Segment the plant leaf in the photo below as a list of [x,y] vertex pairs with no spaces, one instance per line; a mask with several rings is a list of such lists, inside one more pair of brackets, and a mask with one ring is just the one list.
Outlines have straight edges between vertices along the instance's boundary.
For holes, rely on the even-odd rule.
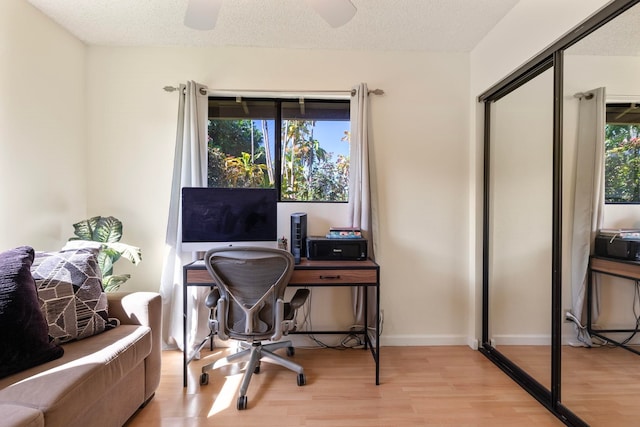
[[103,248],[98,254],[97,259],[98,265],[102,274],[103,278],[111,275],[113,271],[113,262],[114,262],[112,258],[109,254],[109,250],[107,248]]
[[121,284],[125,283],[131,276],[128,274],[121,275],[113,275],[107,276],[103,278],[103,288],[105,292],[113,292],[118,290]]
[[73,237],[68,240],[84,240],[102,243],[102,247],[99,252],[97,257],[98,265],[102,274],[103,280],[103,285],[113,290],[118,289],[120,285],[130,277],[129,274],[113,276],[113,264],[122,257],[126,258],[135,265],[141,262],[141,248],[119,242],[122,236],[122,222],[113,216],[104,217],[100,216],[97,216],[81,221],[73,225],[77,237]]
[[100,217],[96,216],[73,224],[74,229],[74,233],[79,239],[84,240],[93,240],[93,233]]
[[127,259],[135,265],[137,265],[141,262],[142,258],[141,253],[141,248],[119,242],[117,243],[109,243],[108,248],[116,251],[122,257]]
[[95,228],[93,232],[93,240],[106,243],[113,243],[117,242],[121,239],[122,235],[122,225],[121,221],[116,218],[112,216],[107,217],[100,217]]

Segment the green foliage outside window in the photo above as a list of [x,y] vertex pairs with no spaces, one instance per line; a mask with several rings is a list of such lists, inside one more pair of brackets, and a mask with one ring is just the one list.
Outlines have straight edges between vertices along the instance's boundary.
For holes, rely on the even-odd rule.
[[209,120],[208,127],[208,187],[249,188],[266,188],[273,187],[273,181],[270,177],[266,160],[263,133],[249,120]]
[[640,140],[639,136],[640,124],[606,124],[605,129],[605,203],[640,203]]
[[[338,155],[336,160],[333,159],[334,154],[327,151],[321,147],[321,143],[313,137],[316,121],[294,120],[284,120],[282,128],[282,169],[281,196],[283,200],[318,201],[348,201],[348,185],[349,157]],[[345,130],[345,135],[342,140],[348,142],[349,133]]]
[[[269,143],[270,128],[273,134],[274,120],[253,120],[219,119],[209,119],[208,164],[208,187],[250,187],[269,188],[275,186],[276,165],[279,165],[281,200],[300,201],[348,201],[349,157],[327,152],[313,135],[317,124],[316,120],[282,120],[282,133],[273,144]],[[274,145],[279,142],[281,149],[281,158],[276,163]],[[342,141],[349,142],[349,133],[346,129]],[[350,125],[345,121],[345,128]]]

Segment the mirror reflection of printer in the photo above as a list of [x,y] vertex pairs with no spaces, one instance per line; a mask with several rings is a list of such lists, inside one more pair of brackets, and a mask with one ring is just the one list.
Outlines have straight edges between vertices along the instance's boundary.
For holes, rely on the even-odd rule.
[[603,229],[598,232],[595,241],[595,246],[594,251],[596,256],[629,260],[636,261],[640,261],[640,229]]

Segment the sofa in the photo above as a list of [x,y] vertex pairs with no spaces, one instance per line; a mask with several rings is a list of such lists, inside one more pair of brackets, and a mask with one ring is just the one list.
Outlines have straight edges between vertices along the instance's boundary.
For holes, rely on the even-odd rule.
[[135,412],[152,398],[159,383],[161,362],[161,299],[159,294],[151,292],[137,292],[131,293],[107,293],[110,315],[120,320],[120,326],[97,335],[63,344],[64,352],[62,357],[15,374],[0,380],[0,424],[4,426],[122,426]]
[[[121,426],[153,397],[160,381],[161,361],[161,296],[154,292],[113,292],[102,294],[106,299],[109,320],[117,325],[80,338],[54,344],[49,336],[47,341],[48,361],[34,359],[27,368],[19,367],[17,372],[10,372],[0,379],[0,426],[49,426],[80,427]],[[13,317],[23,316],[22,324],[32,320],[34,312],[23,317],[24,307],[14,310],[16,296],[7,299],[3,293],[0,308],[3,316],[13,309]],[[18,286],[14,288],[36,295],[30,286]],[[5,330],[1,338],[14,341],[22,338],[10,337]],[[20,360],[30,359],[31,353],[20,354]],[[12,354],[19,354],[22,350],[18,346]],[[12,301],[10,310],[4,302],[8,300]],[[39,316],[38,321],[44,318],[41,312]],[[7,351],[1,350],[5,359]]]

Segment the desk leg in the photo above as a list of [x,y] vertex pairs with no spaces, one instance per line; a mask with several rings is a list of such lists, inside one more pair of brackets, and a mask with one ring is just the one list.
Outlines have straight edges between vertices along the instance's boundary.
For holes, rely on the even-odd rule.
[[375,378],[375,384],[378,385],[380,384],[379,377],[380,350],[379,338],[380,336],[380,288],[379,277],[376,286],[376,314],[375,337],[375,345],[376,349],[375,354],[375,371],[376,369]]
[[364,350],[368,349],[369,340],[368,331],[368,287],[366,286],[362,286],[362,291],[364,294],[364,335],[365,333],[364,340]]
[[587,270],[587,331],[590,335],[592,331],[591,328],[591,315],[593,303],[593,273],[589,267]]
[[183,387],[187,387],[187,360],[188,356],[187,347],[187,289],[186,282],[187,284],[186,270],[183,270],[183,327]]
[[375,287],[375,319],[374,336],[375,344],[371,342],[368,327],[368,295],[370,286],[363,286],[364,298],[364,350],[370,349],[374,358],[375,368],[375,384],[379,386],[379,369],[380,347],[379,341],[380,331],[380,294],[379,277]]

